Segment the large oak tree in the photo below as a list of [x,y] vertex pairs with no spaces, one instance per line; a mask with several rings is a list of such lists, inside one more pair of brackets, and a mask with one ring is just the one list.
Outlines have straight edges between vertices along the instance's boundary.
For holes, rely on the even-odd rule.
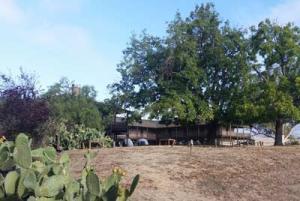
[[251,28],[250,48],[251,50],[251,66],[256,77],[252,85],[256,93],[250,93],[253,100],[251,108],[253,113],[259,114],[255,121],[274,122],[276,131],[275,138],[275,145],[282,145],[283,127],[283,123],[293,120],[299,120],[300,116],[299,109],[300,104],[299,101],[300,57],[300,29],[292,24],[281,25],[266,19],[268,20],[263,21],[256,27]]
[[234,102],[242,91],[245,78],[249,70],[247,63],[246,41],[242,30],[236,29],[231,27],[228,22],[222,22],[214,8],[213,4],[206,4],[199,7],[197,6],[187,19],[182,19],[179,13],[169,25],[166,38],[159,38],[143,33],[140,38],[133,37],[129,46],[124,52],[124,58],[118,69],[122,77],[121,81],[112,85],[112,90],[123,102],[124,107],[133,108],[139,111],[150,114],[150,118],[156,118],[162,120],[167,123],[177,120],[183,124],[187,124],[202,121],[212,121],[214,124],[233,121],[235,118],[232,106]]

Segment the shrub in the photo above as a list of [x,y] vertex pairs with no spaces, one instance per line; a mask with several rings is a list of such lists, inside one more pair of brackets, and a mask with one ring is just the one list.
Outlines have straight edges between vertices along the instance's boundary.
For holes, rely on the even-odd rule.
[[55,121],[51,121],[41,129],[41,132],[46,132],[47,134],[49,143],[50,143],[56,146],[59,145],[61,149],[68,150],[78,148],[84,148],[89,146],[89,141],[98,142],[101,147],[111,147],[113,142],[114,141],[110,138],[106,136],[100,131],[96,129],[92,128],[85,127],[84,125],[69,125],[63,120],[59,121],[61,122]]
[[5,132],[7,139],[15,139],[16,135],[20,132],[31,133],[34,144],[39,145],[44,136],[40,135],[43,133],[36,132],[39,126],[47,121],[49,117],[50,111],[47,101],[40,96],[41,91],[40,91],[36,80],[34,75],[29,74],[25,73],[21,69],[20,75],[16,78],[0,74],[0,128]]
[[129,190],[120,185],[121,179],[125,172],[120,169],[114,169],[112,175],[101,182],[90,164],[91,160],[95,155],[95,153],[89,152],[85,154],[86,162],[84,169],[82,171],[81,178],[77,180],[71,177],[69,170],[70,160],[68,155],[64,153],[60,158],[57,157],[55,149],[51,147],[42,148],[31,150],[30,146],[31,142],[25,134],[19,134],[14,142],[5,142],[0,145],[0,200],[15,200],[44,201],[44,200],[51,201],[59,200],[72,201],[84,201],[127,200],[133,193],[139,181],[139,175],[135,176]]
[[48,91],[44,94],[44,98],[48,101],[51,112],[50,114],[51,118],[60,120],[61,119],[65,119],[68,124],[82,124],[86,126],[86,127],[95,128],[99,130],[104,129],[103,126],[102,119],[96,104],[96,95],[97,93],[93,86],[86,86],[78,87],[74,82],[69,80],[66,78],[62,78],[60,81],[51,86]]
[[299,143],[300,145],[299,140],[292,136],[289,136],[288,141],[286,144],[295,145],[299,145]]
[[109,137],[102,134],[97,138],[97,140],[100,144],[101,147],[109,148],[112,147],[113,143],[113,140]]
[[68,150],[76,148],[84,148],[89,146],[89,141],[99,142],[100,146],[103,147],[111,147],[112,145],[113,140],[110,138],[106,136],[96,129],[92,128],[88,128],[82,125],[73,125],[69,128],[67,128],[66,124],[62,122],[61,122],[58,127],[57,132],[57,137],[52,137],[51,142],[56,145],[59,137],[60,145],[63,149],[68,149]]
[[299,141],[293,141],[292,140],[291,145],[300,145]]

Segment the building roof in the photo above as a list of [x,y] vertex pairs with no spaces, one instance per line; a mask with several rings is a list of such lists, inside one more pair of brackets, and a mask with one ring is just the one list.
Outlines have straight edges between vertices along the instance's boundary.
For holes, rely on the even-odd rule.
[[[147,120],[143,119],[139,121],[135,121],[128,124],[129,127],[134,127],[151,128],[171,128],[182,127],[182,125],[180,124],[171,123],[169,124],[165,124],[158,120]],[[115,119],[115,123],[113,124],[117,125],[115,124],[126,126],[126,118],[124,117],[116,117]],[[204,124],[198,124],[201,125],[206,125]],[[195,125],[197,125],[196,123]]]
[[169,128],[180,127],[180,125],[173,124],[173,123],[168,125],[160,123],[160,121],[150,120],[140,120],[142,121],[130,123],[129,126],[139,127],[150,128]]

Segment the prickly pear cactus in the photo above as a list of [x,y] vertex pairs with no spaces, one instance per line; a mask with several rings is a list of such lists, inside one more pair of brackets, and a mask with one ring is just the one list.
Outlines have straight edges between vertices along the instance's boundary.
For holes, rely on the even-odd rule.
[[10,146],[11,145],[7,142],[6,142],[0,145],[0,170],[5,171],[11,170],[15,165],[15,163],[12,157]]
[[77,180],[71,177],[69,169],[70,159],[68,155],[64,153],[58,158],[55,149],[51,147],[41,148],[35,150],[31,150],[30,145],[30,141],[25,134],[21,134],[16,137],[16,142],[3,142],[0,146],[0,200],[25,201],[25,200],[32,201],[113,201],[117,200],[120,201],[127,200],[132,194],[138,183],[139,177],[137,174],[132,183],[130,189],[126,189],[120,185],[121,178],[126,175],[125,171],[119,168],[114,168],[112,175],[105,179],[101,182],[91,166],[91,161],[97,153],[89,151],[85,156],[87,161],[82,173],[81,179]]
[[98,196],[100,193],[100,182],[98,177],[93,171],[89,171],[86,178],[86,183],[88,190],[89,193],[95,196]]
[[36,196],[37,195],[41,197],[54,197],[58,195],[63,189],[66,184],[68,184],[68,178],[65,177],[60,175],[55,175],[48,178],[44,178],[44,180],[42,184],[35,189]]
[[38,184],[37,182],[37,178],[35,172],[32,170],[28,170],[30,171],[27,171],[24,177],[24,179],[23,183],[26,188],[31,191],[35,190]]
[[14,159],[17,164],[18,165],[23,168],[30,168],[32,161],[31,150],[29,146],[29,142],[28,137],[24,134],[19,134],[16,139],[16,143],[14,151]]
[[56,150],[52,147],[48,147],[44,149],[43,152],[44,158],[47,163],[55,163],[57,159],[57,157]]
[[19,175],[17,171],[12,171],[8,173],[5,178],[4,183],[5,193],[8,195],[14,195],[16,192],[16,188],[18,184]]
[[26,189],[26,188],[24,184],[24,180],[27,173],[27,170],[25,169],[21,169],[20,171],[20,175],[17,188],[17,194],[19,198],[22,198],[25,193]]

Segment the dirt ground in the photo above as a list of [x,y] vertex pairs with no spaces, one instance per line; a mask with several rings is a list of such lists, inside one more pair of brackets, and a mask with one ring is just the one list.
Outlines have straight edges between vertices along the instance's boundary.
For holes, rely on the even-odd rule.
[[[287,201],[300,200],[300,146],[280,147],[264,147],[263,149],[252,147],[219,148],[207,147],[193,147],[191,156],[188,147],[178,146],[173,147],[163,146],[150,146],[146,147],[118,148],[94,150],[99,152],[93,163],[98,175],[102,177],[108,176],[111,172],[112,168],[117,166],[125,169],[128,173],[124,180],[125,185],[129,183],[135,174],[141,174],[140,182],[131,200],[137,201],[158,200],[198,201],[215,200],[281,200]],[[75,150],[70,152],[72,160],[72,172],[75,176],[79,175],[84,163],[83,155],[86,150]]]

